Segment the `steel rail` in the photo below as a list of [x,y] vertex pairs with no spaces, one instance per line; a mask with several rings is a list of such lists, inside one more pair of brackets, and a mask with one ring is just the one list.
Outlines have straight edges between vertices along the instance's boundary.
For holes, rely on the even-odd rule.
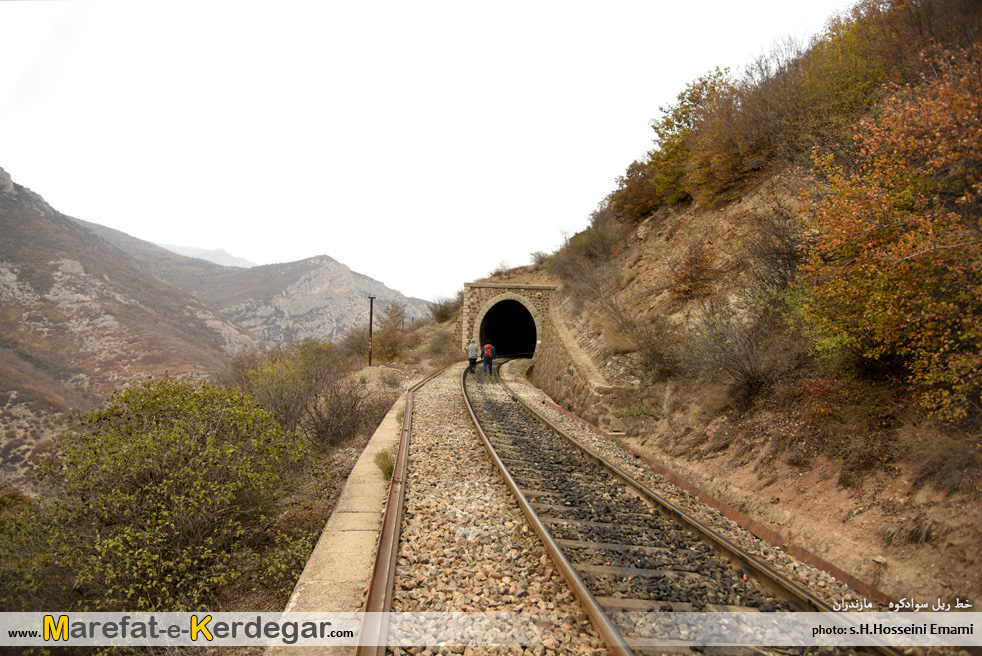
[[[757,579],[769,591],[782,597],[802,611],[821,612],[835,612],[831,606],[802,588],[798,584],[779,573],[682,509],[635,479],[629,474],[571,436],[564,430],[539,412],[518,395],[500,378],[500,365],[494,376],[512,398],[522,406],[533,416],[588,457],[644,498],[657,505],[681,524],[696,533],[715,551],[737,565],[745,568],[753,573]],[[885,645],[868,647],[887,656],[899,656],[899,652]]]
[[801,610],[816,612],[833,612],[832,607],[776,571],[673,503],[638,481],[626,472],[571,436],[559,426],[540,413],[515,393],[498,375],[498,380],[509,394],[541,422],[642,497],[660,507],[681,524],[695,533],[718,553],[726,557],[732,562],[751,571],[770,592],[777,594]]
[[[386,640],[388,625],[381,613],[387,613],[391,606],[396,571],[408,461],[408,455],[412,426],[413,396],[421,387],[448,368],[447,367],[431,374],[408,389],[396,460],[391,478],[377,546],[376,554],[363,611],[374,614],[364,616],[359,634],[359,643],[355,650],[355,656],[383,656],[386,652]],[[373,644],[362,644],[362,637],[370,637]]]
[[575,596],[583,606],[588,618],[612,655],[619,656],[628,656],[634,653],[594,596],[542,522],[496,452],[477,418],[467,393],[465,382],[469,369],[464,368],[461,378],[461,389],[464,400],[473,423],[494,465],[517,501],[521,510],[542,542],[546,551]]

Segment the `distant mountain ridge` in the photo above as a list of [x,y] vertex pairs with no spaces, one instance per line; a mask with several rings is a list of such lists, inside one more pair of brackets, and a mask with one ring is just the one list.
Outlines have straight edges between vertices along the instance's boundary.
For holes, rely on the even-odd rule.
[[322,255],[295,262],[255,266],[250,268],[225,266],[202,259],[183,256],[149,242],[137,239],[120,231],[77,219],[73,219],[133,258],[144,271],[183,290],[265,342],[287,342],[311,338],[327,341],[336,341],[349,329],[369,323],[368,295],[376,296],[376,309],[381,310],[393,303],[403,304],[408,320],[426,317],[431,303],[423,299],[410,298],[376,280],[356,272],[329,256]]
[[427,315],[429,302],[410,298],[323,255],[298,262],[241,268],[181,255],[113,229],[66,216],[49,206],[40,195],[16,183],[0,168],[0,481],[25,489],[32,487],[23,473],[51,446],[50,437],[59,430],[52,417],[68,410],[102,403],[105,391],[118,389],[134,380],[165,376],[200,379],[224,365],[230,354],[267,343],[313,338],[333,342],[349,329],[369,322],[368,294],[375,296],[376,312],[393,302],[405,305],[407,320]]
[[164,244],[155,244],[175,253],[189,257],[201,259],[225,266],[229,266],[241,268],[250,268],[258,265],[245,259],[234,256],[222,248],[216,249],[207,249],[195,247],[183,246]]
[[132,256],[51,207],[30,189],[15,185],[0,168],[0,302],[0,334],[7,357],[13,355],[64,381],[71,381],[83,393],[99,393],[119,379],[138,374],[164,373],[161,364],[173,373],[192,373],[216,366],[227,353],[257,344],[256,339],[177,287],[141,268]]
[[200,291],[200,298],[210,307],[269,342],[288,342],[310,338],[336,340],[349,330],[368,323],[369,314],[368,296],[374,296],[378,311],[394,303],[404,306],[407,320],[426,317],[430,303],[424,300],[408,298],[365,275],[352,271],[346,266],[330,257],[323,255],[291,263],[266,265],[219,275],[208,288]]
[[39,195],[17,184],[0,168],[0,480],[30,490],[30,485],[24,473],[50,446],[50,437],[60,429],[52,417],[72,408],[84,408],[101,402],[107,390],[118,389],[131,380],[168,375],[180,378],[200,378],[223,364],[229,353],[260,344],[256,338],[184,291],[143,270],[133,257],[49,206]]

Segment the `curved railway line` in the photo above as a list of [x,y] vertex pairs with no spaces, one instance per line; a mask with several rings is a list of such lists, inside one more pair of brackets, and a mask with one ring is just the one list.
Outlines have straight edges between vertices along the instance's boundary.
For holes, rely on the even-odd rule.
[[[468,412],[490,458],[554,564],[611,654],[635,654],[629,645],[645,644],[632,622],[632,614],[697,611],[749,612],[772,611],[830,611],[830,606],[708,526],[575,439],[520,398],[496,374],[494,378],[473,376],[463,367],[459,387]],[[366,610],[378,612],[389,611],[396,568],[402,492],[407,473],[407,445],[412,429],[412,397],[410,393],[400,446]],[[680,640],[655,651],[686,651],[696,645]],[[384,653],[384,648],[359,649],[359,653]]]

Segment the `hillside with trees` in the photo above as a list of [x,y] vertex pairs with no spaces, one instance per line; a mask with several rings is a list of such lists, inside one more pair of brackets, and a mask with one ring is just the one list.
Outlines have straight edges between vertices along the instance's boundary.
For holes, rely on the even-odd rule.
[[980,598],[982,565],[975,549],[982,524],[977,502],[982,495],[982,218],[982,5],[962,0],[860,1],[847,15],[836,16],[810,44],[783,42],[738,75],[719,68],[689,83],[653,122],[653,146],[645,157],[632,163],[591,217],[591,224],[552,255],[535,254],[532,267],[511,273],[516,280],[558,279],[570,300],[565,315],[619,393],[604,420],[622,432],[622,443],[671,466],[845,569],[904,597],[904,584]]
[[32,499],[10,487],[0,486],[0,609],[7,611],[87,611],[180,610],[277,611],[283,608],[336,502],[348,474],[372,433],[403,391],[425,373],[460,359],[448,328],[430,320],[404,322],[406,316],[397,304],[387,307],[376,327],[379,348],[373,350],[375,366],[365,367],[368,345],[355,330],[337,344],[314,340],[242,350],[215,368],[207,382],[166,378],[136,381],[110,396],[102,407],[73,413],[51,449],[37,464],[41,495]]
[[66,216],[0,170],[0,352],[0,482],[22,489],[35,489],[27,473],[53,448],[51,442],[66,411],[101,404],[109,390],[118,390],[136,380],[164,376],[201,381],[221,368],[228,357],[261,344],[302,342],[309,339],[335,341],[368,322],[368,294],[374,295],[379,313],[394,305],[404,321],[426,316],[429,302],[409,298],[327,256],[245,269],[183,256],[113,229]]
[[[0,606],[1,610],[270,609],[282,609],[361,448],[403,389],[424,370],[455,357],[449,330],[426,330],[431,322],[416,321],[430,304],[402,295],[324,255],[294,263],[239,269],[181,256],[123,233],[63,215],[0,169],[0,462]],[[374,367],[366,369],[368,306],[366,292],[376,295]]]

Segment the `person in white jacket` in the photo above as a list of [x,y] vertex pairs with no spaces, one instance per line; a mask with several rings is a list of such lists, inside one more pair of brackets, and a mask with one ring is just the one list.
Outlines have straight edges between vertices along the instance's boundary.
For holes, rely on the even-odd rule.
[[469,369],[471,373],[475,373],[475,368],[480,352],[480,347],[476,344],[475,339],[471,339],[468,348]]

